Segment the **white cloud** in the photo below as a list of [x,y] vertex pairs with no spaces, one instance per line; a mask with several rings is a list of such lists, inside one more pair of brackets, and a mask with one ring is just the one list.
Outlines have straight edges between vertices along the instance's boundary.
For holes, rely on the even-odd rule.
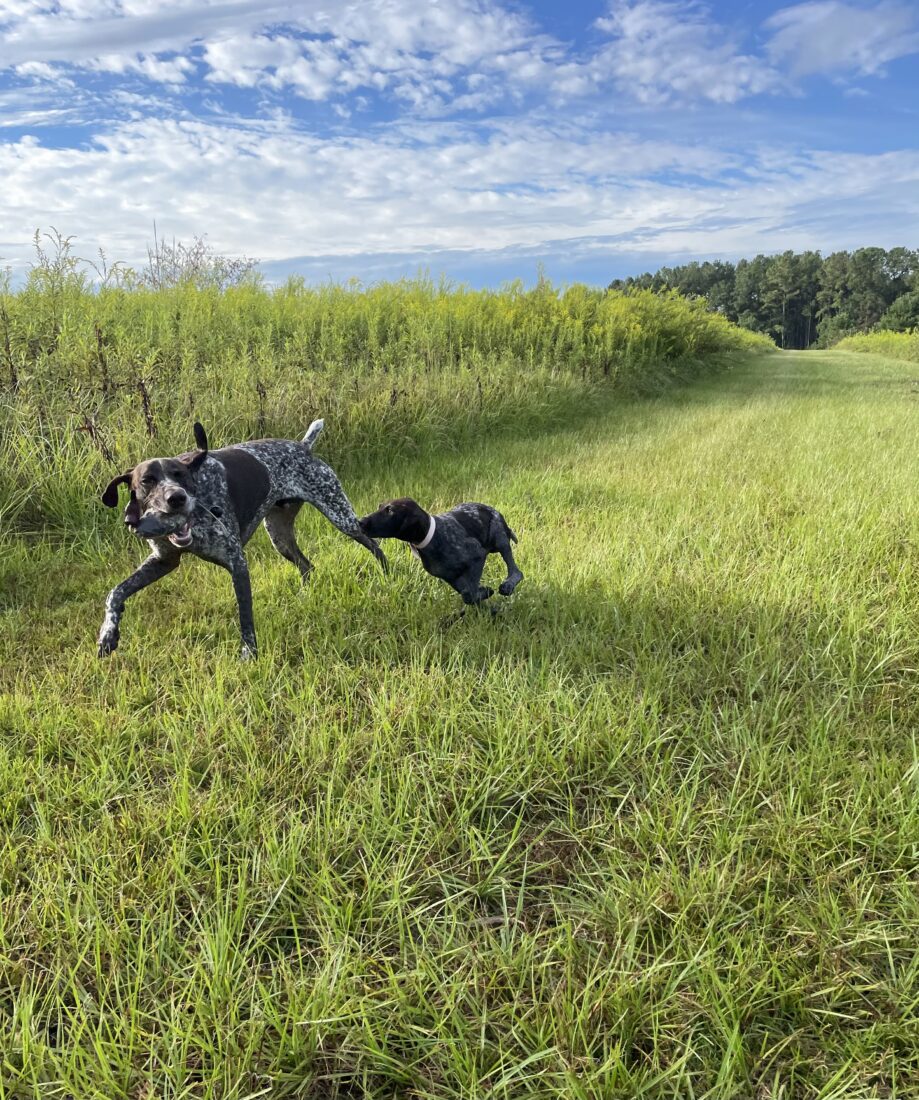
[[207,78],[214,82],[292,90],[312,100],[347,94],[359,88],[391,89],[396,96],[417,104],[452,94],[449,79],[501,52],[516,49],[533,38],[526,21],[489,0],[383,0],[327,5],[318,0],[230,0],[68,0],[28,3],[17,0],[0,0],[0,37],[5,65],[60,65],[116,72],[134,71],[166,84],[181,82],[199,58]]
[[[3,255],[23,260],[33,228],[50,224],[77,234],[87,254],[99,243],[114,257],[138,261],[155,219],[162,230],[182,238],[205,232],[215,247],[272,261],[307,255],[352,257],[359,273],[359,256],[425,249],[532,249],[554,241],[594,241],[608,250],[770,251],[779,239],[786,247],[840,244],[840,224],[856,232],[850,206],[878,212],[893,238],[918,219],[919,151],[862,156],[762,151],[753,161],[713,149],[643,141],[631,135],[568,125],[508,122],[484,130],[449,124],[388,129],[363,136],[322,140],[280,122],[249,126],[146,119],[114,128],[86,149],[47,148],[33,139],[0,146],[0,174],[4,179]],[[816,240],[806,224],[814,219],[828,219],[824,238]]]
[[51,65],[44,62],[32,61],[19,64],[15,67],[15,71],[19,76],[26,77],[33,77],[39,80],[55,80],[59,75],[58,71]]
[[614,40],[594,60],[591,67],[595,72],[605,67],[619,90],[647,103],[665,103],[674,99],[706,100],[731,104],[744,97],[777,90],[783,83],[777,71],[762,59],[742,52],[720,26],[713,22],[705,8],[695,4],[670,2],[666,0],[613,0],[608,16],[597,21],[597,26],[611,35]]
[[96,57],[87,65],[88,69],[116,74],[137,73],[157,83],[172,84],[182,84],[195,67],[189,60],[183,57],[166,58],[146,53],[139,53],[134,55],[114,54],[107,54]]
[[581,53],[541,32],[523,16],[502,6],[506,0],[355,0],[334,4],[313,0],[0,0],[2,65],[46,79],[53,70],[133,73],[162,84],[182,85],[198,70],[209,83],[292,93],[312,101],[339,100],[372,93],[392,96],[420,115],[483,110],[497,103],[550,94],[562,103],[608,91],[650,105],[708,102],[730,104],[754,95],[791,91],[790,76],[840,71],[875,72],[888,61],[919,48],[915,12],[898,0],[885,0],[871,8],[835,0],[810,0],[779,12],[763,25],[769,37],[765,54],[747,49],[696,0],[610,0],[608,12],[594,24],[608,39]]
[[919,51],[919,8],[890,0],[864,7],[838,0],[813,0],[780,10],[762,25],[770,36],[765,55],[745,49],[712,17],[707,7],[692,0],[612,0],[607,16],[597,20],[597,27],[612,36],[612,41],[584,62],[559,65],[557,78],[570,80],[572,91],[580,94],[611,79],[619,92],[648,104],[708,101],[730,104],[757,94],[795,92],[792,80],[815,74],[854,73],[877,74],[888,61]]
[[867,7],[835,0],[811,0],[777,12],[764,25],[773,34],[768,44],[768,53],[775,63],[790,67],[793,74],[799,77],[817,73],[826,74],[842,71],[873,75],[881,71],[884,65],[898,58],[919,52],[919,7],[884,1]]

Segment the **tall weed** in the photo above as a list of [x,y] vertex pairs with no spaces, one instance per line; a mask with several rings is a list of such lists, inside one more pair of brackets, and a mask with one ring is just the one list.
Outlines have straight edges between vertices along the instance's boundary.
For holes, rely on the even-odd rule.
[[294,278],[276,291],[251,283],[224,289],[186,285],[155,290],[115,285],[94,289],[72,261],[64,238],[18,293],[0,287],[0,379],[5,386],[0,411],[0,522],[24,529],[71,529],[96,515],[90,490],[144,453],[178,453],[190,446],[190,423],[201,418],[216,443],[261,435],[298,437],[316,415],[329,423],[322,452],[338,463],[353,454],[414,452],[423,446],[454,446],[471,433],[498,430],[503,423],[550,416],[553,408],[606,384],[633,391],[659,389],[672,375],[693,376],[713,354],[771,346],[767,340],[735,327],[699,301],[645,291],[613,293],[576,285],[560,291],[543,280],[532,291],[515,282],[498,290],[476,290],[421,278],[364,287],[357,283],[311,287]]
[[878,331],[850,336],[840,341],[837,347],[842,350],[880,354],[907,361],[919,362],[919,329],[907,332]]

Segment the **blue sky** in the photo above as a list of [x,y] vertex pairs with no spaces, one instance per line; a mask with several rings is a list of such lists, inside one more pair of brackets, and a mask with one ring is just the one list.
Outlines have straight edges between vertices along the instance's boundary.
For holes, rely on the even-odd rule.
[[76,237],[76,250],[140,264],[154,231],[186,240],[201,234],[220,252],[258,257],[267,276],[376,280],[427,269],[482,286],[517,277],[531,282],[541,267],[555,280],[594,282],[692,258],[748,256],[760,251],[919,245],[919,3],[915,0],[810,0],[795,4],[618,0],[560,3],[490,0],[0,0],[0,258],[21,273],[35,228],[52,226]]

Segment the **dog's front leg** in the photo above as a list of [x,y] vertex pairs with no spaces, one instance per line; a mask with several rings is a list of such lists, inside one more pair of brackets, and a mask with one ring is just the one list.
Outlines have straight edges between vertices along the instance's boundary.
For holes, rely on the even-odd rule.
[[493,589],[479,584],[484,564],[484,557],[481,562],[474,563],[468,570],[453,582],[452,586],[462,598],[465,605],[470,606],[475,606],[489,599],[493,594]]
[[98,639],[98,657],[109,656],[117,647],[120,635],[119,626],[126,600],[131,596],[176,569],[181,561],[180,556],[163,558],[154,553],[149,555],[133,574],[110,591],[105,604],[105,615]]
[[257,655],[257,644],[254,625],[250,576],[246,560],[241,551],[238,556],[234,557],[227,566],[231,574],[238,605],[242,647],[240,656],[242,660],[254,659]]

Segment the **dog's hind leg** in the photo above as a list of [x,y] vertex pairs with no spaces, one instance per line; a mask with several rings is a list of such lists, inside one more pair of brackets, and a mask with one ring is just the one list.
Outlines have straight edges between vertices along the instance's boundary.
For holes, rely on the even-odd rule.
[[376,541],[365,534],[361,529],[356,515],[350,502],[337,482],[327,481],[322,487],[322,494],[310,494],[306,499],[332,523],[335,527],[371,552],[384,572],[388,571],[388,561]]
[[503,544],[499,544],[498,551],[506,564],[508,572],[506,579],[500,585],[498,591],[503,596],[510,596],[524,576],[514,558],[509,540],[505,538]]
[[511,543],[517,541],[516,536],[499,511],[492,510],[492,519],[485,542],[487,553],[499,553],[507,568],[507,577],[500,585],[498,590],[501,595],[506,597],[511,595],[524,576],[514,558]]
[[280,555],[297,567],[305,583],[314,567],[297,544],[294,526],[297,514],[302,506],[302,502],[293,501],[277,505],[270,510],[264,520],[264,526],[273,545]]
[[516,540],[515,536],[500,513],[495,513],[496,520],[501,521],[492,524],[488,546],[488,552],[496,552],[500,554],[507,568],[507,577],[500,585],[498,591],[503,596],[510,596],[524,576],[514,558],[511,545],[511,539]]

